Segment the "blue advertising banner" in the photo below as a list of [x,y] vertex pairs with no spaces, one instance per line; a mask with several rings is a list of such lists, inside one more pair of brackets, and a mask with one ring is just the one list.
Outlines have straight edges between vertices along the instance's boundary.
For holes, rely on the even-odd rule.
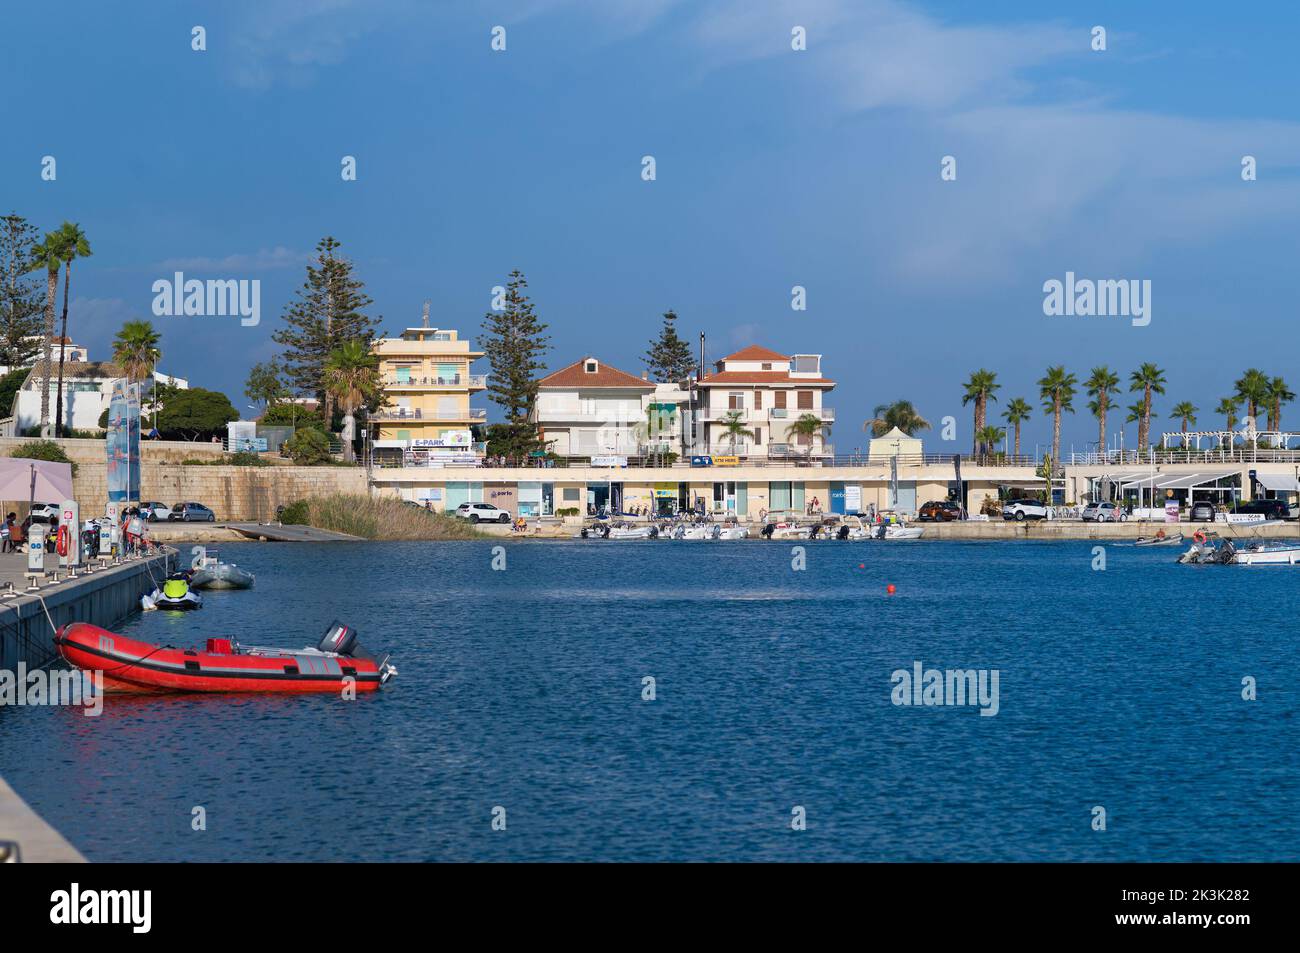
[[106,436],[107,476],[108,498],[110,502],[139,501],[140,469],[140,405],[137,387],[122,380],[114,381],[110,400]]

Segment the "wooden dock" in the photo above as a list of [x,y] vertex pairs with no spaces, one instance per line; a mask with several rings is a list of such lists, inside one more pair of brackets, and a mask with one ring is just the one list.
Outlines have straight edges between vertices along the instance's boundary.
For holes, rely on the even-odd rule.
[[298,524],[260,523],[235,523],[231,522],[224,525],[250,539],[277,542],[304,542],[359,541],[359,537]]

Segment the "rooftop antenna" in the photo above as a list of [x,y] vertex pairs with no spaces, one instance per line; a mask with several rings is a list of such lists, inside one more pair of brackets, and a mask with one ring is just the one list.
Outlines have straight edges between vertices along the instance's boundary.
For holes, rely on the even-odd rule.
[[423,328],[429,328],[430,306],[430,299],[425,299],[423,306]]

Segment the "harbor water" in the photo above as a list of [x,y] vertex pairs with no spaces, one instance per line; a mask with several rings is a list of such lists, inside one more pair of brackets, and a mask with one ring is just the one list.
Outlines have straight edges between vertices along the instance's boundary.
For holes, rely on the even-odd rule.
[[[209,593],[200,612],[138,614],[120,628],[135,638],[199,648],[205,635],[230,635],[249,644],[313,645],[334,618],[355,624],[367,649],[391,652],[401,675],[381,692],[348,701],[335,696],[110,696],[99,718],[59,707],[0,709],[0,774],[91,861],[604,860],[1293,861],[1300,852],[1300,744],[1296,668],[1300,581],[1294,570],[1175,566],[1177,550],[1109,546],[1100,570],[1094,542],[498,542],[235,544],[220,553],[258,575],[255,590]],[[981,715],[979,705],[896,705],[894,672],[922,668],[998,671],[996,715]],[[1257,699],[1243,700],[1243,679],[1255,680]],[[495,546],[504,547],[504,568],[493,568]]]

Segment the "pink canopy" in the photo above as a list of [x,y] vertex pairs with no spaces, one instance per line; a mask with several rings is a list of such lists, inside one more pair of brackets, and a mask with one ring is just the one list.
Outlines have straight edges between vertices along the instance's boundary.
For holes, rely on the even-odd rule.
[[[35,502],[60,503],[73,497],[73,482],[70,464],[21,458],[0,457],[0,500],[11,501],[24,501],[32,497]],[[35,476],[35,489],[33,495],[32,484]]]

